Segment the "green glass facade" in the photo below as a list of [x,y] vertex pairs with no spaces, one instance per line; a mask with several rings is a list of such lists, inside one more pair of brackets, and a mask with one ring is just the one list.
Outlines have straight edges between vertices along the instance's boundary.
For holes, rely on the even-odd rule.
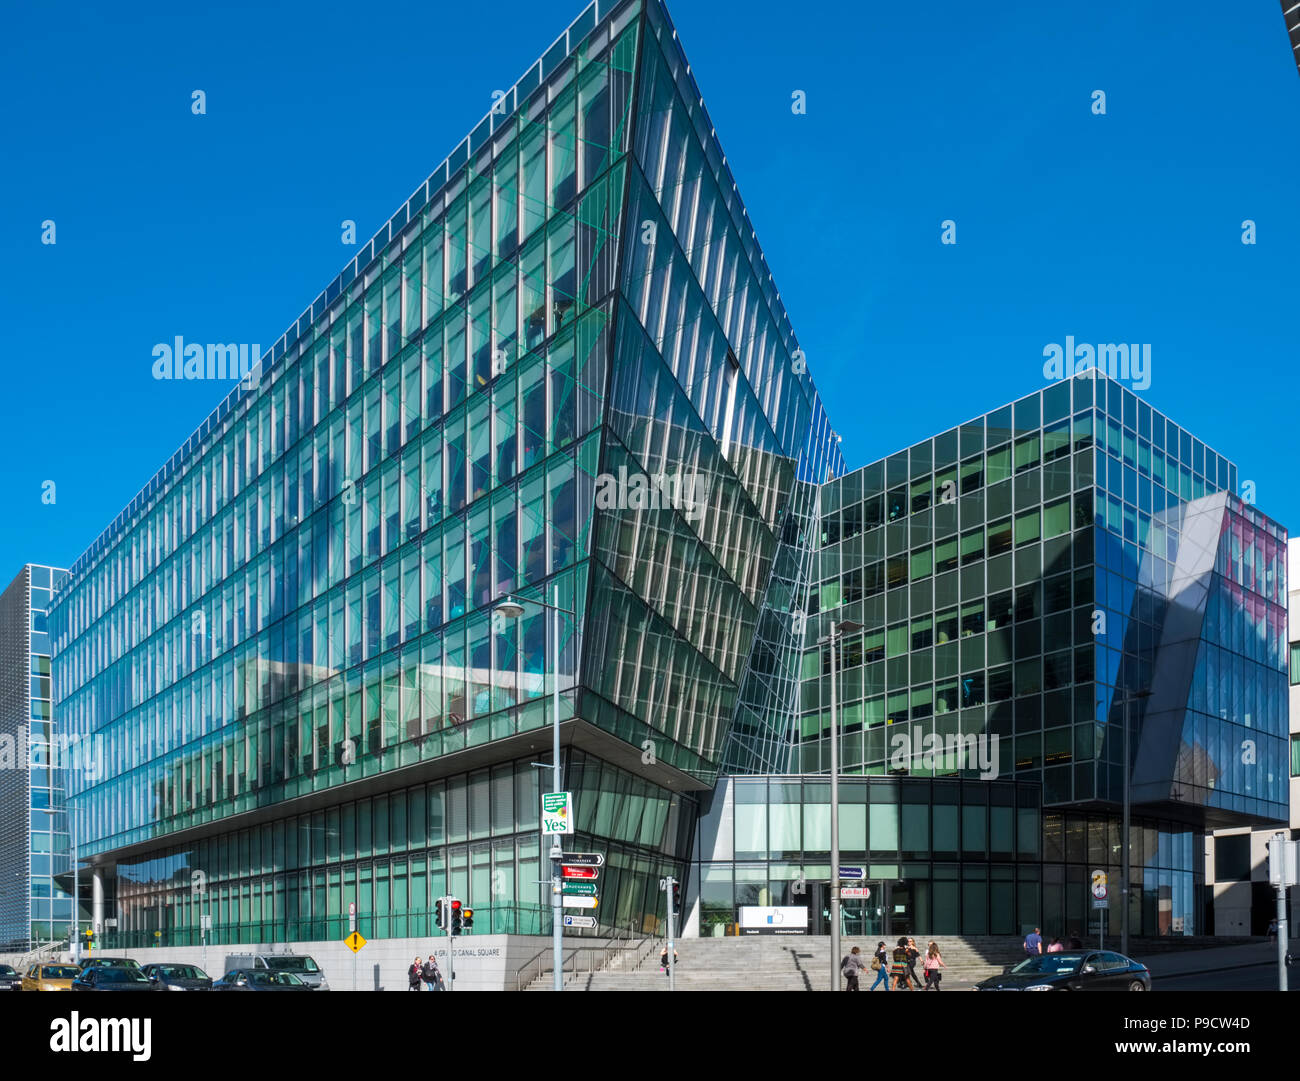
[[[1194,933],[1205,924],[1203,832],[1209,828],[1287,819],[1286,531],[1232,494],[1237,468],[1114,380],[1087,374],[1054,385],[821,486],[815,521],[815,570],[805,596],[800,703],[787,722],[784,762],[734,772],[822,774],[829,769],[831,652],[825,641],[833,621],[862,624],[837,650],[841,772],[871,776],[960,777],[1031,787],[1043,813],[1040,892],[1017,892],[1017,920],[1067,933],[1084,919],[1090,869],[1107,869],[1120,880],[1125,724],[1129,725],[1132,821],[1130,915],[1135,934]],[[987,933],[986,902],[929,910],[938,930]],[[902,869],[906,850],[888,856],[912,905],[933,868]],[[774,883],[802,869],[809,882],[821,874],[811,853],[791,864],[750,870]],[[903,929],[931,930],[924,909],[907,910]],[[985,875],[983,855],[962,853],[962,873]],[[723,880],[732,872],[701,857],[701,869]],[[846,845],[846,860],[884,861]]]
[[[407,843],[400,876],[390,847],[384,869],[356,854],[356,876],[369,873],[375,908],[423,920],[436,867],[456,867],[459,839],[416,828],[413,805],[546,752],[557,681],[569,788],[601,775],[591,821],[594,847],[622,853],[600,920],[647,919],[642,885],[685,863],[694,798],[715,782],[795,480],[821,480],[840,460],[795,339],[662,5],[628,1],[590,6],[313,304],[76,565],[53,610],[59,708],[74,730],[103,742],[106,777],[71,781],[75,824],[121,941],[194,939],[198,909],[174,893],[194,871],[218,886],[224,933],[251,937],[333,928],[332,850],[290,846],[306,815],[360,819],[384,801],[406,807]],[[531,869],[538,840],[532,826],[492,817],[488,877],[467,877],[465,898],[497,929],[537,933],[551,920]],[[690,479],[701,513],[680,505],[598,504],[598,478],[626,474]],[[551,656],[544,608],[507,621],[493,608],[507,594],[564,608],[559,655]]]

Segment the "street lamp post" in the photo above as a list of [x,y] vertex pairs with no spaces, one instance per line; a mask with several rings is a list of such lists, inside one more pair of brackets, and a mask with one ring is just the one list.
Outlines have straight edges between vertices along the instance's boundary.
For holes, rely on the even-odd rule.
[[[574,616],[573,612],[559,606],[559,587],[557,582],[552,585],[551,603],[533,600],[518,601],[508,596],[494,608],[505,618],[513,620],[522,617],[525,602],[550,610],[550,642],[553,673],[552,704],[553,793],[562,791],[562,778],[560,748],[560,657],[560,614]],[[553,834],[549,856],[552,862],[552,907],[553,991],[563,991],[563,928],[561,867],[562,849],[558,834]]]
[[837,689],[837,642],[841,635],[863,629],[860,624],[850,621],[831,623],[829,634],[818,641],[818,645],[829,644],[830,656],[831,731],[830,736],[831,812],[830,899],[831,923],[831,991],[839,990],[840,972],[839,950],[840,946],[839,801],[838,797],[839,749],[839,731]]

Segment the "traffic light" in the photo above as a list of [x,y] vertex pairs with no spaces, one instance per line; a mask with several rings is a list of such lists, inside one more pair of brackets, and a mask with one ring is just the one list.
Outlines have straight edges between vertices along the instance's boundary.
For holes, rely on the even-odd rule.
[[671,889],[672,911],[675,916],[681,912],[681,898],[680,891],[681,885],[679,881],[673,880]]
[[473,909],[467,907],[462,910],[462,925],[465,930],[472,930],[473,922]]
[[435,903],[436,925],[439,929],[445,929],[443,906],[443,901],[440,897]]
[[463,924],[463,918],[462,905],[460,899],[453,899],[450,901],[451,913],[451,927],[450,934],[457,935],[461,933]]

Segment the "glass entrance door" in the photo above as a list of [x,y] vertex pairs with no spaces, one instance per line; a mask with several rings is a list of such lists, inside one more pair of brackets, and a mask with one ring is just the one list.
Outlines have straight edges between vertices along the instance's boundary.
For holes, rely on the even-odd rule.
[[841,898],[841,932],[844,937],[863,938],[879,937],[884,934],[886,910],[882,896],[882,884],[874,882],[867,883],[855,882],[851,886],[866,885],[869,891],[868,898]]

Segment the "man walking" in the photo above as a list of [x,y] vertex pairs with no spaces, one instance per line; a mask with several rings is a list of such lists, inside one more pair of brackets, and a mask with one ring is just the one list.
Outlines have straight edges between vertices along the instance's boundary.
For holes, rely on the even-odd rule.
[[1041,955],[1043,951],[1043,946],[1039,927],[1035,927],[1031,933],[1026,936],[1023,945],[1027,957],[1035,957]]
[[860,991],[859,977],[865,968],[861,955],[859,947],[853,946],[849,954],[842,959],[841,972],[847,981],[846,991]]

